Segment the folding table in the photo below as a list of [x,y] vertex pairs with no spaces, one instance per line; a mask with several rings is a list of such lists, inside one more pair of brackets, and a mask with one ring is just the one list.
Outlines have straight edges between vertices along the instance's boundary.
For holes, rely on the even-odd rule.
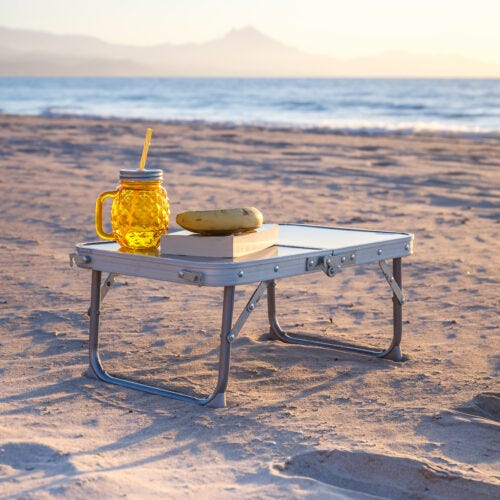
[[[288,343],[349,351],[354,353],[401,361],[402,311],[403,304],[401,259],[413,252],[413,234],[293,224],[280,224],[278,244],[265,250],[238,259],[189,257],[170,255],[154,255],[126,252],[113,242],[92,242],[76,244],[76,251],[69,257],[79,267],[92,270],[89,335],[89,372],[103,381],[187,402],[214,407],[224,407],[226,403],[225,393],[228,383],[231,346],[248,317],[263,294],[267,291],[268,316],[271,338]],[[134,276],[189,285],[224,287],[219,353],[218,376],[215,388],[209,396],[198,397],[117,377],[106,372],[101,362],[99,352],[99,319],[101,302],[113,283],[116,274]],[[393,334],[391,342],[386,349],[372,349],[304,336],[295,336],[282,330],[276,316],[275,284],[278,279],[323,271],[328,277],[332,277],[345,267],[360,265],[377,261],[392,291],[393,313]],[[237,320],[233,323],[235,286],[253,283],[259,283]],[[103,282],[102,272],[109,273]],[[392,266],[386,261],[392,259]]]

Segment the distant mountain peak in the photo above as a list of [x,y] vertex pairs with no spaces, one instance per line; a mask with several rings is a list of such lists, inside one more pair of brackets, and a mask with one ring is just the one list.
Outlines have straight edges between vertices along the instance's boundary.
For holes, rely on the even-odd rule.
[[229,31],[226,35],[227,36],[266,36],[261,32],[254,27],[250,25],[249,25],[239,28],[234,28]]
[[283,43],[263,33],[252,26],[248,25],[241,28],[234,28],[229,31],[223,38],[224,41],[236,43],[270,43],[283,45],[281,44]]

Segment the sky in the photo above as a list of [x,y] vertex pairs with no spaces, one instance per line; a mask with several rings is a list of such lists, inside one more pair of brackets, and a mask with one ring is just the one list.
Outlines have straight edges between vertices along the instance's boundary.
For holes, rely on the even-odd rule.
[[59,34],[80,34],[94,36],[108,42],[135,45],[151,45],[168,42],[174,43],[203,42],[222,36],[232,29],[251,26],[284,43],[311,53],[325,54],[340,59],[368,56],[396,50],[424,54],[458,54],[480,60],[500,64],[500,0],[245,0],[0,0],[0,26],[48,31]]

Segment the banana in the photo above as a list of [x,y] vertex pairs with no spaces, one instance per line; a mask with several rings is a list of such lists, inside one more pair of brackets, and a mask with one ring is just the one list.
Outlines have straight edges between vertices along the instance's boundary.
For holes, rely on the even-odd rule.
[[251,207],[244,207],[242,208],[224,209],[200,211],[190,211],[179,213],[176,217],[176,221],[178,225],[189,231],[205,235],[224,235],[235,234],[256,229],[263,225],[263,215],[257,208]]

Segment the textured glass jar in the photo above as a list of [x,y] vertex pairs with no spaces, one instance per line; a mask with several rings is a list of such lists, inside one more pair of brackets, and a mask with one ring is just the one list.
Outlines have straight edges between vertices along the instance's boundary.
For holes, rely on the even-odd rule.
[[[166,190],[161,186],[163,173],[160,169],[135,170],[121,169],[120,174],[120,184],[115,191],[110,191],[100,194],[96,201],[95,216],[95,225],[97,234],[104,239],[117,241],[122,247],[134,250],[158,248],[161,237],[168,229],[170,214],[169,201]],[[112,198],[111,219],[112,233],[104,232],[102,216],[103,202],[108,198]]]

